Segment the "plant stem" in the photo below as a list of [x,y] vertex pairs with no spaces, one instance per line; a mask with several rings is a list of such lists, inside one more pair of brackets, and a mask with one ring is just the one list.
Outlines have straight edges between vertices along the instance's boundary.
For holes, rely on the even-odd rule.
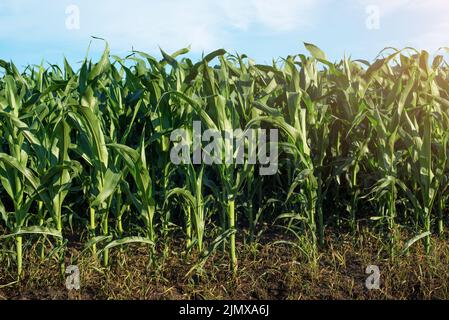
[[317,209],[316,207],[318,218],[318,234],[319,244],[321,247],[324,246],[324,222],[322,206],[322,179],[321,174],[320,172],[318,176],[317,201]]
[[438,233],[441,237],[443,235],[444,231],[444,221],[443,217],[444,207],[444,201],[442,200],[440,200],[438,204],[439,204],[438,209]]
[[116,209],[118,213],[118,222],[117,220],[118,231],[121,238],[123,235],[124,229],[123,231],[122,216],[122,195],[120,189],[119,189],[117,193],[117,207]]
[[23,262],[22,243],[22,236],[17,236],[16,239],[16,244],[17,262],[17,275],[19,279],[21,278],[23,270],[22,271],[23,266]]
[[[92,237],[95,237],[95,210],[94,208],[90,208],[90,227],[92,235]],[[92,247],[92,252],[95,257],[97,253],[97,251],[96,244],[93,244]]]
[[[106,236],[108,235],[108,212],[106,212],[103,219],[103,235]],[[109,249],[105,249],[103,253],[103,264],[105,267],[108,266],[109,262]],[[102,209],[105,210],[107,209]]]
[[[236,243],[235,232],[233,232],[230,236],[230,244],[231,266],[231,270],[234,276],[235,275],[236,275],[238,265],[237,267],[236,247],[235,249]],[[234,200],[228,200],[228,208],[229,228],[235,231],[235,204]]]
[[186,235],[187,239],[186,243],[187,249],[189,249],[191,245],[192,241],[192,237],[191,216],[191,207],[189,206],[187,207],[186,218]]
[[[43,207],[43,203],[42,201],[38,201],[38,214],[40,218],[39,223],[40,226],[42,227],[44,224]],[[45,239],[45,236],[43,236],[42,242],[40,248],[40,253],[39,255],[41,260],[44,260],[45,256],[45,247],[44,243]]]

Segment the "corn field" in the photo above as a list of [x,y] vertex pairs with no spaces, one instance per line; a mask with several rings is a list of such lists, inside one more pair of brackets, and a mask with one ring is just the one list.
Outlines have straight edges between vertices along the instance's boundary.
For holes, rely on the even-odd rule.
[[[169,54],[161,51],[162,60],[137,51],[124,58],[111,55],[108,44],[98,63],[86,58],[78,69],[65,60],[63,65],[30,65],[20,72],[12,62],[0,61],[0,262],[16,268],[18,277],[23,273],[25,252],[32,251],[42,259],[58,259],[63,270],[66,249],[75,233],[87,252],[105,266],[112,264],[111,250],[121,250],[131,243],[138,243],[148,248],[150,264],[156,264],[160,256],[172,254],[168,248],[173,238],[183,242],[184,253],[200,267],[213,252],[228,256],[230,274],[238,273],[237,243],[256,243],[265,232],[289,235],[287,242],[301,247],[311,259],[315,259],[329,232],[351,232],[355,238],[362,225],[384,238],[385,249],[392,258],[421,243],[429,253],[432,249],[432,237],[442,236],[447,230],[449,123],[449,68],[443,56],[412,49],[384,51],[374,63],[347,58],[331,63],[318,47],[305,43],[308,54],[293,55],[262,66],[244,55],[231,54],[222,49],[207,54],[196,62],[184,56],[188,48]],[[201,121],[202,128],[224,130],[259,128],[279,130],[278,170],[275,175],[261,175],[259,166],[252,164],[175,164],[170,161],[171,133],[180,127],[192,133],[192,121]]]

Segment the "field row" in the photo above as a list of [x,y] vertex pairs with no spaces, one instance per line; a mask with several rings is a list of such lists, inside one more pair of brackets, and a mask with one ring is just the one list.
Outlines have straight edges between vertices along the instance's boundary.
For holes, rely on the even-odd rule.
[[[312,261],[317,258],[328,230],[356,233],[362,225],[382,236],[389,255],[393,257],[404,253],[418,241],[423,241],[427,254],[432,250],[431,235],[441,235],[447,230],[449,113],[449,70],[443,56],[412,50],[391,52],[372,63],[346,58],[332,64],[315,45],[304,44],[309,54],[289,56],[270,65],[259,65],[244,55],[231,55],[219,49],[194,62],[184,56],[189,50],[183,49],[170,55],[162,51],[161,61],[143,52],[134,52],[125,58],[110,55],[108,45],[98,63],[86,59],[77,71],[66,61],[60,66],[29,66],[21,73],[13,64],[0,60],[0,203],[0,261],[16,266],[19,277],[23,272],[23,248],[32,248],[42,260],[57,256],[64,269],[65,250],[72,240],[67,235],[75,233],[84,248],[110,266],[110,249],[138,242],[149,248],[150,263],[156,263],[158,256],[168,254],[163,245],[171,238],[182,239],[186,253],[195,253],[198,268],[217,250],[229,250],[230,270],[235,275],[238,271],[236,235],[248,243],[257,242],[262,233],[287,234],[296,240],[288,241]],[[240,152],[228,152],[232,140],[196,138],[195,122],[204,130],[220,133],[239,132],[247,138],[239,140]],[[251,144],[251,129],[266,139]],[[210,156],[209,161],[193,161],[198,151]],[[262,171],[267,165],[275,170],[267,174]],[[248,160],[257,156],[264,164]]]

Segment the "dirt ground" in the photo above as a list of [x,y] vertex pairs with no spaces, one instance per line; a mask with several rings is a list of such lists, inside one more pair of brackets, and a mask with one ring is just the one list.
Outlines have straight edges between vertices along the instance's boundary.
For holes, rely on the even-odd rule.
[[[68,290],[65,284],[67,275],[62,275],[57,259],[51,259],[41,262],[36,254],[28,254],[24,260],[24,276],[20,282],[15,282],[14,264],[0,263],[0,299],[217,299],[409,299],[449,299],[449,243],[447,239],[434,240],[434,245],[430,256],[424,255],[422,246],[417,242],[407,254],[393,259],[386,258],[382,241],[374,236],[360,238],[355,243],[349,235],[326,239],[326,244],[315,258],[305,256],[299,247],[272,239],[254,244],[238,244],[239,267],[237,277],[230,275],[227,255],[220,248],[199,266],[191,262],[199,259],[191,253],[188,257],[183,251],[183,247],[174,243],[158,250],[155,264],[150,263],[148,247],[135,245],[111,251],[111,267],[105,268],[98,262],[93,262],[90,252],[81,253],[81,248],[75,245],[67,249],[66,265],[77,265],[80,271],[80,290]],[[366,268],[370,265],[378,265],[380,273],[380,288],[368,290],[366,286],[367,275]]]

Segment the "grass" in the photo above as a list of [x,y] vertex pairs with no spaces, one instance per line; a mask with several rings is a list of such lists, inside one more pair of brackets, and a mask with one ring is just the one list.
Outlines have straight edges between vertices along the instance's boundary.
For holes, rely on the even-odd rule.
[[[205,265],[200,277],[184,277],[191,266],[191,260],[176,253],[184,250],[181,240],[172,244],[173,254],[159,261],[159,266],[154,268],[148,267],[148,251],[141,246],[132,245],[123,251],[114,251],[111,255],[113,261],[108,269],[98,263],[94,263],[88,253],[81,254],[82,243],[68,249],[68,263],[76,262],[80,268],[81,278],[81,291],[68,291],[59,279],[57,261],[41,261],[35,256],[26,257],[30,268],[25,268],[23,281],[0,289],[0,299],[181,299],[365,299],[448,299],[449,293],[447,266],[447,259],[449,248],[447,241],[435,240],[436,249],[430,256],[426,254],[423,245],[416,246],[408,256],[392,261],[383,247],[382,240],[377,236],[364,231],[358,235],[360,240],[357,244],[353,243],[351,234],[325,238],[326,249],[320,253],[317,264],[307,261],[300,250],[283,245],[275,245],[271,236],[254,245],[245,245],[237,240],[239,256],[239,277],[231,278],[226,270],[227,258],[219,254],[213,255]],[[366,267],[372,264],[378,265],[381,273],[381,290],[366,290],[365,281],[368,276],[365,272]],[[15,274],[2,265],[0,282],[5,283],[13,282]]]
[[[392,262],[422,243],[426,254],[431,258],[447,230],[449,109],[448,65],[441,54],[431,58],[427,52],[410,49],[386,53],[373,63],[345,58],[338,62],[330,62],[318,47],[305,43],[308,54],[289,56],[271,65],[260,65],[242,55],[231,55],[221,49],[210,53],[197,62],[182,57],[189,50],[183,49],[170,55],[161,50],[162,60],[141,52],[134,52],[126,58],[111,56],[107,43],[104,53],[96,64],[86,58],[79,70],[74,70],[66,60],[62,66],[29,66],[20,73],[13,63],[0,60],[0,137],[0,260],[9,270],[14,267],[17,280],[24,278],[35,255],[43,262],[56,261],[62,275],[70,254],[71,234],[80,239],[84,258],[109,270],[125,253],[133,255],[126,247],[140,243],[149,269],[164,270],[163,261],[173,258],[173,250],[182,250],[183,263],[189,266],[188,275],[201,277],[205,266],[211,263],[238,279],[245,270],[244,253],[239,251],[238,243],[257,247],[267,229],[274,237],[289,235],[280,242],[301,253],[302,259],[316,266],[323,255],[330,254],[328,238],[349,232],[357,244],[361,225],[367,226],[371,234],[382,239],[380,250],[386,250]],[[196,138],[192,121],[201,121],[202,129],[224,130],[279,129],[278,171],[273,175],[260,175],[261,167],[250,163],[188,164],[175,165],[169,158],[174,143],[169,138],[176,129],[185,129],[190,137]],[[229,150],[228,142],[219,140],[220,150]],[[173,238],[183,243],[173,248]],[[200,141],[200,148],[206,151],[207,145]],[[190,147],[189,157],[197,152]]]

